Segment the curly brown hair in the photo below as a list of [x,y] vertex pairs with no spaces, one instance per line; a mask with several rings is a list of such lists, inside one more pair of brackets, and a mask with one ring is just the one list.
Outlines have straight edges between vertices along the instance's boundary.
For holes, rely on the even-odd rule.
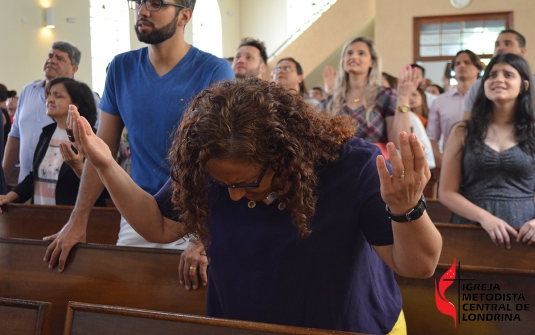
[[[234,159],[269,167],[274,171],[272,186],[274,190],[288,190],[279,200],[286,204],[295,225],[303,238],[310,233],[309,221],[315,212],[316,199],[314,191],[318,183],[315,167],[337,159],[342,145],[355,134],[355,127],[350,118],[343,116],[331,116],[319,113],[307,105],[299,95],[292,94],[278,85],[255,78],[249,78],[242,80],[223,81],[204,90],[190,104],[177,131],[169,155],[173,185],[173,205],[181,211],[180,221],[185,225],[187,233],[195,235],[204,241],[208,240],[209,234],[205,224],[209,215],[208,192],[211,180],[205,164],[212,159]],[[277,180],[286,182],[289,188],[282,186]]]

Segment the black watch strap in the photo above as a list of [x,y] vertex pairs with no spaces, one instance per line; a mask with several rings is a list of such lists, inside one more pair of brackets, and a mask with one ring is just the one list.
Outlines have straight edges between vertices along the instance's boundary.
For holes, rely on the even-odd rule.
[[422,195],[418,203],[415,207],[405,214],[401,215],[397,215],[392,213],[386,204],[386,209],[389,219],[398,222],[412,222],[420,218],[424,213],[426,209],[427,205],[424,196]]

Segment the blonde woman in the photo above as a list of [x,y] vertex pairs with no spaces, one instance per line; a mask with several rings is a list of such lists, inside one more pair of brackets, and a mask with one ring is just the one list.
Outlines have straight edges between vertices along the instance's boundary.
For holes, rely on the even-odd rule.
[[333,115],[341,114],[351,116],[356,120],[358,127],[356,136],[373,143],[378,144],[386,153],[386,143],[392,141],[399,147],[397,134],[403,131],[410,133],[410,122],[408,113],[410,109],[409,100],[410,94],[415,90],[419,83],[415,71],[409,66],[400,71],[397,92],[392,88],[386,88],[382,86],[381,60],[378,51],[370,39],[363,37],[358,37],[351,40],[344,46],[340,61],[339,74],[334,83],[333,94],[327,107],[328,112]]

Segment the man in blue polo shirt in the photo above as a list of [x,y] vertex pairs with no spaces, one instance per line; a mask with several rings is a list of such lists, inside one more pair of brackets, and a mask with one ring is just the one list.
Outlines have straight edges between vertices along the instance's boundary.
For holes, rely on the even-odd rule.
[[[195,0],[162,1],[158,0],[128,0],[128,6],[135,11],[136,22],[134,27],[139,40],[150,45],[148,47],[118,55],[110,64],[103,97],[99,107],[103,111],[98,134],[108,145],[113,153],[117,152],[122,129],[125,125],[129,133],[132,163],[131,176],[136,183],[147,192],[154,194],[162,187],[169,175],[169,167],[166,157],[172,142],[172,135],[178,124],[188,103],[201,91],[212,83],[235,77],[227,61],[201,51],[185,42],[184,37],[184,27],[191,20]],[[47,250],[45,258],[51,268],[59,262],[58,271],[63,271],[66,259],[71,249],[76,243],[85,242],[87,220],[93,203],[103,189],[97,173],[92,166],[86,165],[83,172],[78,200],[69,220],[60,232],[44,239],[53,241]],[[153,247],[182,248],[175,243],[168,245],[149,243],[137,234],[123,218],[118,243],[122,245]]]

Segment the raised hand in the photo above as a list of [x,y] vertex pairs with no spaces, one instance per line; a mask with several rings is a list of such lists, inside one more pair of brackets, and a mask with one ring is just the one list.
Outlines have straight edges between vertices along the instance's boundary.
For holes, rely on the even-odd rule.
[[332,66],[326,66],[322,72],[322,76],[324,81],[324,91],[328,94],[332,94],[333,92],[334,85],[337,77],[337,74]]
[[381,186],[381,196],[390,209],[392,213],[399,215],[405,214],[416,206],[431,175],[422,146],[416,135],[412,134],[408,136],[406,132],[400,132],[399,137],[401,156],[400,158],[394,144],[391,142],[387,144],[387,148],[390,158],[393,173],[391,176],[387,168],[385,160],[383,156],[377,156],[377,167],[380,178]]
[[417,72],[418,70],[417,68],[413,68],[409,65],[405,66],[399,73],[397,92],[398,92],[398,104],[402,105],[404,104],[408,104],[409,99],[411,95],[418,87],[421,81],[421,78],[418,78]]
[[110,167],[114,159],[107,144],[94,133],[88,121],[78,113],[76,106],[70,104],[69,109],[69,113],[67,121],[67,126],[72,132],[75,140],[73,144],[74,144],[79,152],[98,170]]

